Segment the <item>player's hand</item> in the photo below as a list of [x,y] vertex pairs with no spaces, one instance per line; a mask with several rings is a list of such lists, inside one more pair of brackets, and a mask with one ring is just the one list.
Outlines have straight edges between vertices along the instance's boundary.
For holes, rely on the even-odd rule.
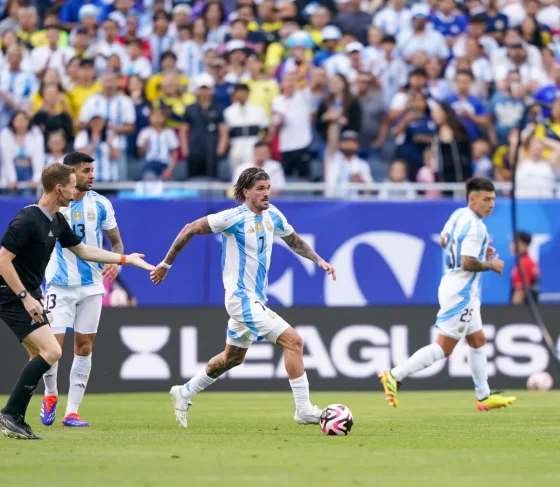
[[110,282],[114,282],[118,275],[119,271],[119,266],[115,264],[105,264],[102,272],[102,276],[106,281]]
[[22,300],[22,301],[26,310],[34,321],[38,322],[42,322],[44,310],[43,305],[29,294]]
[[150,273],[150,277],[152,281],[156,286],[162,283],[166,276],[169,270],[159,265]]
[[492,265],[492,270],[497,273],[501,275],[503,271],[504,267],[504,261],[500,259],[499,258],[499,254],[495,254],[494,258],[490,261]]
[[145,255],[143,254],[134,253],[126,256],[126,263],[133,266],[150,271],[154,270],[155,266],[152,265],[143,260]]
[[317,263],[320,268],[326,271],[328,275],[332,275],[332,279],[336,281],[336,272],[334,268],[328,263],[322,259],[320,259]]
[[492,241],[490,241],[486,253],[485,257],[487,261],[489,261],[493,259],[496,254],[496,249],[490,246],[494,242]]

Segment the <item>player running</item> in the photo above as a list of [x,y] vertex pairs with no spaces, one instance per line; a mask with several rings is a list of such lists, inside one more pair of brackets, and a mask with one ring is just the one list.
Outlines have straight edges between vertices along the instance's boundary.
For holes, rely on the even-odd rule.
[[[57,243],[46,270],[46,309],[51,313],[52,331],[62,348],[67,328],[74,328],[74,357],[70,375],[68,399],[66,410],[62,425],[68,427],[90,427],[89,423],[81,419],[78,413],[90,375],[92,359],[92,349],[99,323],[104,292],[103,278],[113,281],[118,276],[118,266],[114,264],[101,265],[96,263],[84,261]],[[92,190],[94,177],[94,160],[88,154],[73,151],[65,156],[63,164],[75,168],[76,188],[74,199],[69,206],[60,209],[73,230],[86,244],[103,249],[103,231],[106,231],[114,253],[123,254],[124,249],[113,208],[109,200]],[[58,398],[57,380],[58,360],[44,376],[45,388],[45,396],[42,402],[40,417],[43,424],[49,426],[55,421]]]
[[482,347],[487,343],[482,327],[479,295],[481,272],[492,271],[502,275],[504,264],[490,244],[487,230],[482,219],[491,215],[495,202],[495,189],[492,182],[483,178],[473,178],[466,184],[468,206],[455,211],[447,222],[441,234],[440,242],[445,251],[445,261],[446,269],[441,281],[438,293],[440,307],[435,326],[439,332],[436,342],[419,350],[403,364],[379,374],[384,388],[386,398],[393,407],[398,407],[397,394],[401,381],[410,375],[422,370],[450,355],[459,341],[465,336],[469,347],[469,363],[472,373],[477,400],[476,404],[477,410],[487,410],[504,407],[513,404],[517,398],[500,396],[498,391],[492,394],[488,385],[487,358]]
[[168,271],[179,253],[195,235],[222,233],[222,266],[225,291],[225,306],[230,318],[228,325],[225,350],[213,358],[186,384],[172,387],[171,393],[177,421],[181,427],[187,428],[187,411],[190,399],[197,393],[214,383],[216,379],[230,369],[242,364],[248,349],[255,339],[265,339],[284,348],[286,369],[295,400],[296,409],[294,419],[298,424],[318,424],[321,410],[310,402],[308,381],[304,368],[302,338],[290,325],[274,312],[265,306],[273,239],[276,234],[284,240],[294,252],[314,262],[336,280],[335,270],[298,236],[281,212],[269,202],[271,184],[269,175],[261,169],[254,167],[243,170],[234,188],[235,197],[241,206],[202,218],[186,225],[176,238],[165,258],[150,275],[152,280],[157,286],[164,280]]

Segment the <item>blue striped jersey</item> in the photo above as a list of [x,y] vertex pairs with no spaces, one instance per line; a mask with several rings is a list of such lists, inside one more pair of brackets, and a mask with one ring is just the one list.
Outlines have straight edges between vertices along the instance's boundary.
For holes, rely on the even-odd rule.
[[[73,230],[82,240],[84,244],[100,248],[104,247],[102,231],[107,231],[117,227],[114,210],[109,200],[94,191],[88,191],[82,200],[72,202],[69,208],[61,208],[60,212],[64,215]],[[46,272],[46,279],[47,287],[52,284],[66,287],[87,286],[98,285],[103,292],[102,274],[103,264],[84,261],[57,243],[49,261]]]
[[231,296],[243,297],[255,297],[263,302],[267,300],[266,292],[268,283],[268,271],[270,266],[274,236],[285,237],[290,235],[295,231],[285,217],[276,207],[272,205],[260,215],[255,215],[245,204],[238,207],[207,216],[211,230],[215,233],[222,233],[222,268],[226,302]]
[[466,271],[461,268],[461,256],[471,256],[484,261],[489,242],[487,229],[481,218],[469,208],[465,207],[457,210],[453,213],[445,225],[441,235],[447,242],[444,252],[445,271],[441,281],[439,290],[440,302],[453,300],[459,297],[465,298],[479,298],[479,292],[481,273]]

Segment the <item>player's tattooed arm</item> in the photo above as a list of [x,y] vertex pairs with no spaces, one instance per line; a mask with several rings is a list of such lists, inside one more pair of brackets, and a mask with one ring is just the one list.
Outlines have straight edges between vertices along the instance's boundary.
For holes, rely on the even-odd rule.
[[483,261],[471,256],[461,256],[461,268],[466,271],[473,272],[480,272],[493,271],[501,275],[504,265],[504,261],[500,260],[497,254],[492,260],[488,261]]
[[294,231],[293,233],[288,236],[282,238],[287,245],[297,254],[314,262],[324,270],[336,280],[336,273],[333,267],[323,259]]
[[112,252],[120,254],[124,254],[124,247],[118,226],[107,231],[107,236],[111,245]]
[[187,224],[181,231],[176,238],[166,256],[164,262],[169,265],[171,265],[179,254],[192,239],[196,235],[204,235],[213,233],[210,227],[207,216]]

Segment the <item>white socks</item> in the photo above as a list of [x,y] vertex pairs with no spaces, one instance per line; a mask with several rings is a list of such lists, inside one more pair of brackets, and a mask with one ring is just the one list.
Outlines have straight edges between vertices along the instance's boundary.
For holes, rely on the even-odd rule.
[[56,361],[51,367],[43,376],[44,381],[45,385],[45,396],[52,396],[50,395],[58,396],[57,383],[58,361]]
[[293,393],[296,407],[297,411],[303,414],[311,414],[313,410],[313,406],[310,401],[309,394],[309,383],[305,371],[302,376],[296,379],[289,380]]
[[186,383],[183,389],[182,394],[187,401],[191,400],[194,395],[202,391],[209,386],[214,383],[217,379],[213,379],[206,374],[205,368],[202,368],[197,374]]
[[436,362],[445,358],[445,353],[439,344],[435,343],[422,348],[413,354],[405,363],[394,368],[391,371],[392,376],[399,382],[411,375],[430,366]]
[[470,348],[468,359],[473,379],[477,399],[479,400],[484,399],[490,395],[490,390],[488,382],[487,365],[487,358],[483,347],[479,348]]
[[83,398],[87,384],[90,375],[92,355],[91,354],[87,356],[82,356],[74,355],[74,358],[70,374],[70,382],[66,415],[73,413],[77,413],[80,404]]

